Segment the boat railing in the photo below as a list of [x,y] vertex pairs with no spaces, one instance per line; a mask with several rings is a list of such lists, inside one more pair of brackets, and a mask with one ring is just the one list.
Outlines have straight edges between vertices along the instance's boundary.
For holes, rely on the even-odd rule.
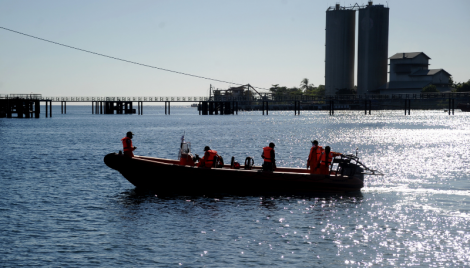
[[360,167],[364,169],[364,170],[363,174],[368,175],[379,175],[383,176],[384,174],[381,172],[377,170],[374,170],[369,168],[364,164],[360,161],[359,162],[359,157],[358,157],[355,155],[349,154],[351,155],[343,155],[342,154],[341,159],[349,159],[350,163],[351,161],[355,161],[352,164]]

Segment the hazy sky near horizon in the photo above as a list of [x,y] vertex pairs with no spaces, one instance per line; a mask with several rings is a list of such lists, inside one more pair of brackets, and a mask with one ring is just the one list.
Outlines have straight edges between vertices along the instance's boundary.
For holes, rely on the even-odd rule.
[[[306,0],[239,0],[235,1],[215,0],[181,1],[173,0],[136,0],[132,1],[110,0],[85,1],[33,0],[0,0],[0,26],[20,32],[75,47],[152,66],[215,79],[267,88],[274,84],[291,87],[298,86],[303,78],[307,78],[315,85],[324,84],[325,33],[326,9],[338,2],[343,6],[355,5],[356,1]],[[45,96],[204,96],[208,94],[210,84],[218,88],[228,88],[229,84],[186,76],[105,58],[49,43],[0,29],[0,94],[39,93]],[[470,0],[389,0],[373,2],[390,7],[389,56],[399,52],[425,52],[430,58],[430,69],[443,68],[452,75],[456,83],[470,80],[470,15]],[[368,1],[359,1],[360,6]]]

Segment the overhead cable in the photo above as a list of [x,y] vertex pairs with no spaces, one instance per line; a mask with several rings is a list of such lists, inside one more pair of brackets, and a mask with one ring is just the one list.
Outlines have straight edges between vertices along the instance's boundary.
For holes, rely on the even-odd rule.
[[[67,45],[49,40],[34,36],[20,32],[0,26],[0,29],[6,30],[15,33],[36,39],[50,43],[73,49],[92,54],[124,62],[142,66],[160,70],[177,74],[184,75],[207,80],[236,85],[243,86],[244,84],[225,81],[223,80],[215,79],[196,75],[175,71],[158,67],[140,63],[115,57],[83,49]],[[254,87],[255,88],[267,90],[266,88]]]

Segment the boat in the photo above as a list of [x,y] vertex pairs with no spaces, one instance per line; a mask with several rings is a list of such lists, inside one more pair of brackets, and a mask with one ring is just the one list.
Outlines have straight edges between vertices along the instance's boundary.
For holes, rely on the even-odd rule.
[[221,164],[217,167],[212,168],[198,167],[192,162],[194,158],[190,152],[190,144],[182,142],[179,155],[177,160],[143,156],[128,157],[121,153],[109,153],[104,158],[105,165],[120,172],[128,181],[139,189],[150,190],[158,194],[174,194],[178,195],[193,194],[301,194],[324,193],[352,192],[359,191],[364,187],[364,175],[382,175],[377,171],[369,169],[359,161],[357,155],[343,155],[334,159],[329,175],[315,174],[310,174],[309,170],[302,168],[279,167],[272,171],[263,171],[262,166],[254,166],[254,161],[249,156],[245,161],[244,165],[237,164],[233,156],[230,164]]
[[191,103],[191,107],[198,107],[198,104],[197,103],[193,103],[192,105]]

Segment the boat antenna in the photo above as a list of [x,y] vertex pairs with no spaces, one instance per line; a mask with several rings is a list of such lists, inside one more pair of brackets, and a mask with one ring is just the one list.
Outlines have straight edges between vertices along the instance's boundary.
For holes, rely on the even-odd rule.
[[183,136],[181,138],[180,148],[184,147],[183,146],[183,145],[185,138],[184,139],[185,135],[185,131],[184,130]]

